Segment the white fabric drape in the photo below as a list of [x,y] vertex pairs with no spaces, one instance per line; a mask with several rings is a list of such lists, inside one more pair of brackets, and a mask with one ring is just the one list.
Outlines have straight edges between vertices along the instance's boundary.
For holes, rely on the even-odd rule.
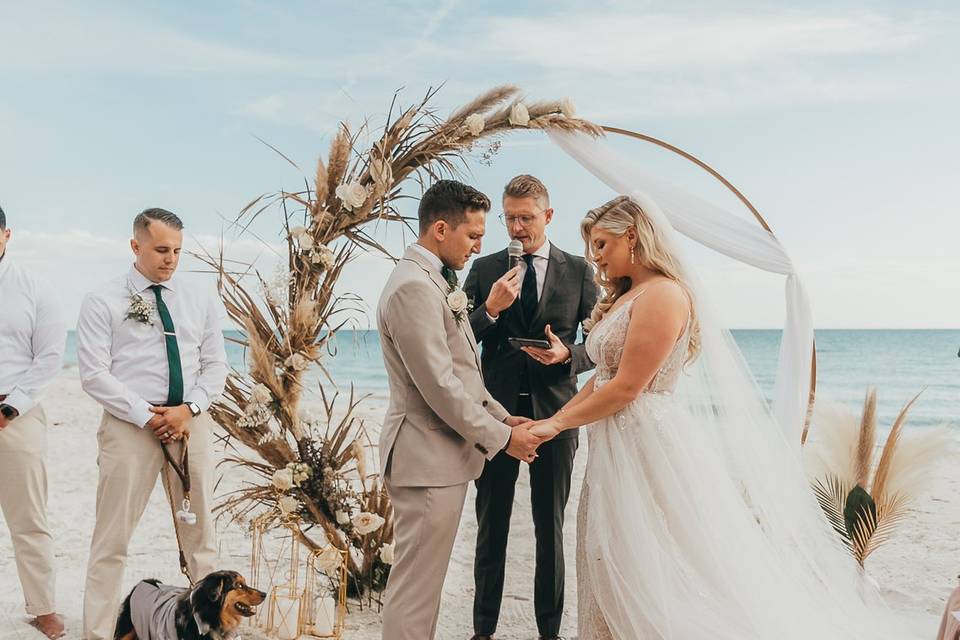
[[[589,499],[582,501],[578,541],[585,555],[579,586],[592,593],[602,619],[595,627],[608,627],[613,638],[752,640],[902,640],[923,637],[910,622],[889,610],[861,575],[852,557],[828,523],[810,487],[799,453],[800,433],[805,416],[813,335],[808,300],[788,256],[774,237],[762,229],[644,173],[600,141],[581,134],[550,133],[553,141],[616,192],[632,197],[665,237],[691,290],[700,331],[700,350],[697,359],[682,369],[667,394],[643,393],[621,411],[586,426],[589,442],[585,479]],[[730,332],[724,328],[708,287],[704,286],[676,237],[677,232],[742,262],[786,276],[787,309],[773,410],[766,401]],[[587,341],[597,366],[595,385],[616,377],[628,323],[613,326],[607,317],[594,327]],[[592,638],[589,617],[581,627],[584,637]]]
[[799,445],[808,403],[814,332],[809,302],[806,292],[789,256],[776,238],[765,230],[687,192],[654,177],[625,159],[601,140],[579,133],[548,131],[550,139],[592,174],[619,194],[655,202],[671,227],[681,234],[734,259],[766,271],[785,275],[786,317],[781,342],[773,405],[773,411],[788,440]]

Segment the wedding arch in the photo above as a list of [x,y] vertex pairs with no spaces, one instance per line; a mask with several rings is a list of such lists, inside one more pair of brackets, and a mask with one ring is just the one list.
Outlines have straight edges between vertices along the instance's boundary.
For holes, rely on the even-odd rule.
[[[717,171],[689,153],[649,135],[598,125],[577,117],[569,100],[527,102],[513,85],[490,90],[442,119],[431,105],[436,89],[408,109],[399,108],[395,97],[383,126],[374,133],[367,124],[355,131],[342,122],[328,152],[301,190],[261,194],[241,210],[235,223],[244,231],[261,213],[278,212],[287,246],[286,271],[278,279],[264,276],[248,265],[239,266],[221,252],[199,256],[219,274],[219,290],[228,314],[243,336],[235,340],[247,351],[247,368],[230,374],[223,399],[211,407],[211,414],[226,433],[226,444],[234,452],[226,461],[247,468],[257,480],[228,495],[218,509],[237,521],[289,527],[320,559],[317,565],[337,582],[344,561],[350,594],[372,597],[383,589],[392,559],[393,522],[385,489],[367,459],[371,444],[355,411],[360,400],[352,392],[343,400],[320,384],[318,390],[322,416],[302,412],[306,371],[312,364],[331,382],[324,360],[334,354],[334,337],[358,298],[333,293],[345,266],[362,251],[389,253],[370,232],[376,224],[410,224],[397,207],[408,183],[424,188],[436,178],[458,175],[472,152],[488,160],[499,148],[498,138],[518,129],[542,129],[559,147],[615,191],[625,194],[641,191],[656,201],[675,231],[739,261],[786,277],[787,319],[784,326],[772,411],[790,439],[805,441],[814,397],[816,367],[812,324],[807,297],[792,262],[755,206]],[[622,159],[601,140],[605,135],[623,136],[657,145],[685,158],[714,176],[750,210],[758,226],[653,177]],[[370,148],[358,148],[361,138],[375,139]],[[604,169],[613,163],[621,169],[614,174]]]

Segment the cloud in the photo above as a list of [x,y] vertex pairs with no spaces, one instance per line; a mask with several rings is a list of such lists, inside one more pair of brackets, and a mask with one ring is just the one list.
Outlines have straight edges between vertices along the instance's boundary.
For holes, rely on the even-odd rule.
[[67,4],[51,7],[22,3],[0,8],[0,24],[30,24],[30,29],[11,29],[6,31],[0,45],[0,68],[20,72],[57,71],[92,72],[127,72],[141,74],[220,73],[282,73],[312,76],[323,75],[323,66],[304,56],[295,56],[225,43],[169,27],[147,16],[125,13],[121,7],[106,13],[79,11]]
[[488,23],[488,32],[477,40],[485,51],[542,68],[596,72],[607,76],[627,72],[689,68],[698,69],[772,63],[791,57],[814,57],[897,52],[915,45],[921,38],[927,21],[917,18],[904,20],[876,13],[815,14],[795,11],[748,16],[700,16],[673,14],[630,14],[618,9],[605,14],[593,11],[576,14],[560,13],[551,17],[493,18]]

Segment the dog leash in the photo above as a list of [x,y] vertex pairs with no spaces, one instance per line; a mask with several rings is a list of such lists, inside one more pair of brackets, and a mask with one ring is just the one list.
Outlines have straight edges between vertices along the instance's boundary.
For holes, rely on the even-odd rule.
[[191,482],[189,470],[188,447],[189,435],[185,435],[182,441],[180,461],[176,461],[165,443],[160,443],[165,459],[165,466],[174,470],[181,484],[184,497],[179,511],[175,510],[174,500],[170,486],[169,469],[165,469],[164,480],[164,485],[173,518],[174,528],[178,547],[180,568],[182,572],[188,580],[191,586],[195,584],[186,561],[180,531],[180,523],[192,525],[196,524],[197,519],[195,514],[191,512],[190,496],[191,492]]

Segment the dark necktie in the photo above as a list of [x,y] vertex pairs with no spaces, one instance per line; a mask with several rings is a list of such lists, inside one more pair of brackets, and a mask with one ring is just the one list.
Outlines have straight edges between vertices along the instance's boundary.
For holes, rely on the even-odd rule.
[[536,273],[533,264],[534,254],[524,254],[523,258],[526,264],[526,269],[522,283],[520,297],[521,305],[525,319],[528,325],[532,322],[538,306]]
[[458,277],[456,271],[445,265],[441,269],[441,274],[446,281],[452,290],[458,286]]
[[182,366],[179,349],[174,326],[169,310],[162,298],[162,285],[151,285],[150,288],[155,294],[158,311],[163,328],[168,362],[169,376],[167,406],[177,406],[183,403],[183,381]]

